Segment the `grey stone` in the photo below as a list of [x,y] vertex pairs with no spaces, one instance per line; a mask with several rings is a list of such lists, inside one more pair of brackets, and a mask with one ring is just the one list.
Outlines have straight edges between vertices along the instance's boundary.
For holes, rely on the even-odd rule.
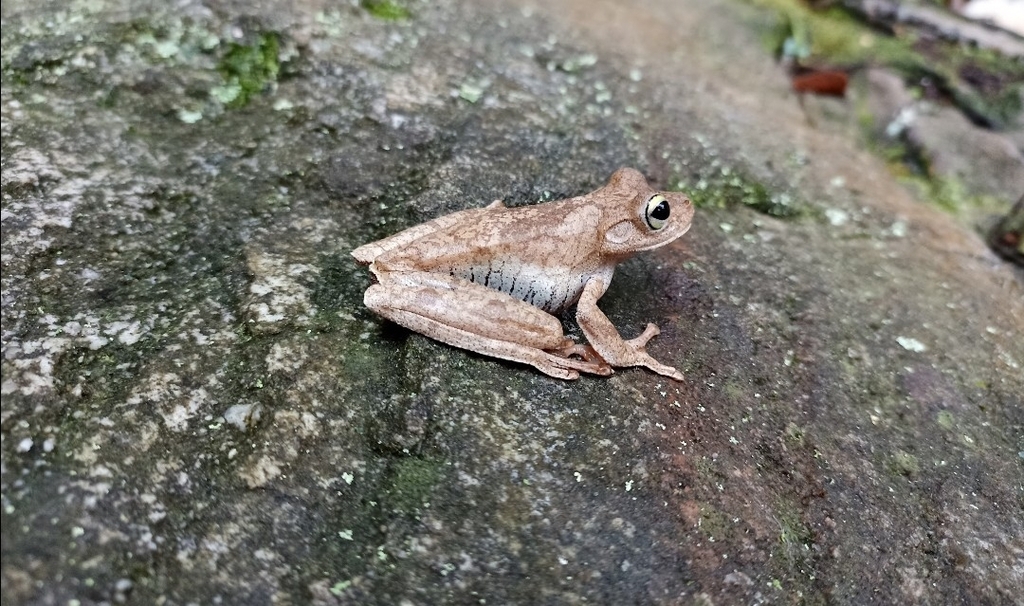
[[[621,3],[560,0],[544,4],[409,2],[409,19],[380,20],[356,3],[138,3],[4,3],[0,137],[3,161],[2,222],[2,591],[4,604],[196,603],[255,604],[653,604],[789,602],[838,603],[1014,603],[1023,584],[1020,439],[1024,426],[1024,291],[1019,273],[990,253],[979,235],[911,194],[828,119],[811,126],[751,25],[756,8],[719,1]],[[590,191],[621,165],[636,166],[663,188],[682,183],[703,203],[691,232],[677,244],[623,263],[601,305],[627,338],[654,320],[664,330],[649,349],[687,375],[681,383],[629,368],[610,378],[563,383],[526,368],[456,350],[383,322],[360,305],[370,277],[348,257],[353,247],[441,214],[502,199],[521,205]],[[228,104],[231,71],[223,61],[276,33],[280,69],[243,107]],[[764,202],[783,199],[799,210],[779,219]],[[467,84],[481,91],[473,103],[459,96]]]

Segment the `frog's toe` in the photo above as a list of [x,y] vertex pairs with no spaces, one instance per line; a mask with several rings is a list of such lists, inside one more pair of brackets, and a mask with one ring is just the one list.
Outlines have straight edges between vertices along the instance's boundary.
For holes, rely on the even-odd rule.
[[654,364],[645,364],[646,367],[660,375],[666,376],[678,381],[684,381],[684,375],[674,367],[668,366],[652,360]]
[[545,374],[546,374],[555,378],[566,380],[577,380],[580,376],[578,371],[570,369],[563,368],[553,364],[536,364],[536,368]]
[[583,359],[585,362],[607,366],[607,364],[590,344],[577,344],[573,342],[568,346],[551,352],[563,357],[576,356]]
[[648,342],[654,337],[661,333],[657,325],[649,322],[642,334],[635,338],[626,341],[632,348],[641,352]]
[[[578,372],[583,372],[603,376],[611,375],[614,371],[609,365],[599,358],[595,360],[580,360],[559,355],[561,352],[553,354],[547,352],[547,361],[550,366],[571,372],[577,375],[571,378],[578,378]],[[540,369],[547,372],[544,368]]]
[[609,376],[614,374],[614,370],[611,366],[607,364],[603,362],[593,364],[589,366],[586,372],[600,376]]

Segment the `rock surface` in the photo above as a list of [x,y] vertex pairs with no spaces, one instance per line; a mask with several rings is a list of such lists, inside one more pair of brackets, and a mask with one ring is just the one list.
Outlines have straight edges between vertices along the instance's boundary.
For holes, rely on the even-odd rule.
[[[4,604],[196,603],[439,604],[1020,603],[1024,577],[1024,292],[1020,273],[988,251],[982,237],[914,197],[834,119],[809,122],[757,37],[766,14],[721,0],[615,2],[558,0],[542,4],[440,2],[363,4],[190,2],[138,12],[99,2],[43,10],[26,2],[4,3],[1,104],[3,168],[2,588]],[[352,247],[441,214],[502,198],[518,205],[590,191],[621,165],[636,166],[662,187],[681,187],[703,202],[691,233],[675,245],[622,264],[601,305],[627,338],[653,320],[664,330],[649,349],[687,374],[679,384],[637,369],[566,384],[531,370],[455,350],[383,322],[360,305],[370,277],[347,256]]]
[[1019,129],[1004,133],[980,128],[974,125],[958,109],[914,98],[899,76],[890,72],[875,69],[868,71],[865,77],[869,93],[865,95],[876,133],[881,140],[903,141],[923,160],[932,176],[962,185],[965,189],[978,194],[1010,200],[1019,192],[1024,192],[1024,154],[1014,139],[1023,140]]

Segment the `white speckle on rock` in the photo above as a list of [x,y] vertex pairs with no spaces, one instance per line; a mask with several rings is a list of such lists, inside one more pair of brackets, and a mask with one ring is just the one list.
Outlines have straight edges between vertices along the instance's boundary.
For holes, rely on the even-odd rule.
[[109,339],[98,335],[89,335],[85,337],[86,343],[90,350],[95,350],[99,349],[103,347],[109,343]]
[[180,376],[174,373],[155,373],[139,384],[126,401],[127,405],[131,407],[145,406],[156,410],[163,418],[166,427],[175,431],[184,430],[191,419],[195,417],[201,406],[210,400],[209,394],[205,388],[201,387],[186,391],[182,388]]
[[277,460],[267,455],[264,455],[246,469],[240,470],[239,474],[250,489],[261,487],[282,474],[281,463]]
[[249,296],[245,307],[247,319],[252,330],[259,334],[273,334],[279,332],[287,322],[295,326],[306,326],[312,318],[316,310],[311,301],[309,288],[302,283],[317,276],[319,269],[311,265],[299,263],[287,263],[282,257],[260,251],[250,251],[247,257],[247,268],[255,276],[249,288]]
[[252,425],[259,421],[262,411],[262,406],[258,404],[238,404],[230,407],[223,413],[223,417],[226,423],[234,426],[241,431],[245,431]]
[[90,477],[99,478],[110,478],[114,475],[110,468],[104,465],[100,464],[101,465],[96,465],[90,469],[89,473]]
[[173,407],[170,412],[161,412],[167,427],[172,430],[179,431],[186,429],[189,420],[195,416],[201,405],[205,403],[209,398],[207,391],[203,388],[199,388],[190,392],[188,399],[183,403],[178,404]]
[[918,340],[910,337],[899,336],[895,339],[899,345],[905,349],[917,353],[921,353],[927,351],[927,346]]
[[192,124],[197,122],[202,119],[203,115],[201,111],[194,111],[183,109],[178,110],[178,116],[179,120],[187,124]]
[[826,217],[831,225],[837,227],[846,224],[849,220],[849,213],[843,210],[830,208],[825,210]]
[[753,586],[754,582],[748,575],[740,571],[735,571],[724,576],[724,580],[727,584],[746,586]]
[[276,342],[271,348],[265,359],[268,372],[280,372],[291,373],[299,369],[306,360],[307,356],[304,348],[298,347],[291,347],[288,343]]
[[142,337],[142,333],[140,330],[141,325],[139,321],[134,321],[122,331],[118,335],[118,341],[125,345],[131,345],[137,342]]
[[37,187],[43,180],[60,181],[63,177],[62,173],[54,167],[49,158],[41,151],[31,148],[21,148],[6,158],[3,172],[0,178],[5,190],[11,187]]
[[277,411],[274,415],[274,421],[277,426],[290,428],[298,436],[304,438],[316,437],[319,433],[320,428],[320,424],[314,415],[308,412],[304,412],[300,413],[292,410]]
[[1000,349],[999,353],[999,357],[1006,365],[1015,370],[1020,369],[1020,363],[1013,357],[1007,352],[1003,351]]
[[66,322],[61,329],[64,334],[70,337],[74,337],[78,336],[82,334],[83,328],[80,322],[72,320],[73,321]]
[[34,443],[31,438],[24,438],[18,443],[17,448],[17,452],[21,453],[25,453],[29,452],[32,448]]

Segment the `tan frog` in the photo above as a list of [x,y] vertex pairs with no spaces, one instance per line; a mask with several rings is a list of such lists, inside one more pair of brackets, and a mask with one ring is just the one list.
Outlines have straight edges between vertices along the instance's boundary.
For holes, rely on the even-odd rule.
[[[357,248],[352,253],[356,260],[367,265],[378,281],[366,290],[363,303],[376,313],[400,325],[440,341],[486,355],[533,365],[545,374],[562,379],[577,379],[580,372],[608,376],[614,367],[645,366],[655,372],[681,381],[682,375],[677,369],[660,363],[644,351],[646,343],[660,331],[651,323],[639,337],[624,341],[596,303],[609,286],[616,264],[636,253],[666,245],[684,234],[690,227],[694,211],[691,201],[681,193],[653,191],[640,172],[624,167],[613,174],[606,186],[583,196],[525,207],[507,209],[500,200],[482,208],[453,213]],[[576,319],[590,345],[579,345],[565,335],[555,314],[577,303]]]

